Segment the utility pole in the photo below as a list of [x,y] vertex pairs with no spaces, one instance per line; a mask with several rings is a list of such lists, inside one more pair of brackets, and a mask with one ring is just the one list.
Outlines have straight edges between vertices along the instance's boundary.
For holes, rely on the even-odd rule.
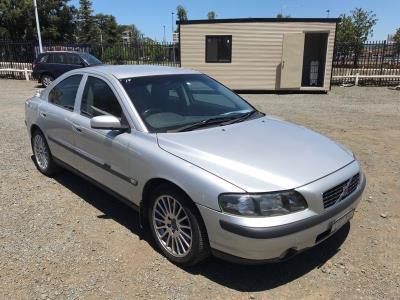
[[175,44],[173,39],[174,31],[174,12],[172,12],[172,25],[171,23],[172,27],[172,39],[173,55],[173,60],[174,66],[176,65],[175,50]]
[[163,25],[163,41],[164,45],[166,42],[166,38],[165,25]]
[[100,30],[99,28],[100,32],[100,37],[101,49],[102,59],[103,57],[104,50],[103,45],[103,36],[101,28]]
[[170,13],[172,14],[171,24],[171,28],[173,34],[174,32],[174,12]]
[[36,0],[33,0],[35,15],[37,31],[39,44],[39,49],[40,53],[43,53],[43,50],[41,37],[40,26],[39,19],[38,15],[37,6]]

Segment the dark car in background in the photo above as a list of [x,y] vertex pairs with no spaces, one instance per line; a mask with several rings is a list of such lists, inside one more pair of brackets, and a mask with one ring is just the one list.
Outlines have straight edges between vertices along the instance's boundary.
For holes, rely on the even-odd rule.
[[32,66],[33,73],[32,74],[35,79],[45,87],[47,87],[53,80],[66,72],[74,69],[97,65],[103,64],[102,62],[91,54],[84,52],[60,51],[51,51],[39,54],[33,63]]

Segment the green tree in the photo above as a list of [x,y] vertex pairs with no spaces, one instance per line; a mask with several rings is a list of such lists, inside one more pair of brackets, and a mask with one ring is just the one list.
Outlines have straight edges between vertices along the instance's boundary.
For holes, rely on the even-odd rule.
[[283,13],[278,13],[276,16],[276,18],[290,18],[290,15],[283,15]]
[[217,18],[217,14],[213,11],[209,11],[207,14],[207,18],[210,20],[216,19]]
[[92,2],[89,0],[79,0],[80,5],[78,13],[78,38],[79,42],[84,43],[99,42],[100,38],[100,33],[96,25],[94,16],[93,15]]
[[350,15],[343,14],[340,16],[342,21],[338,24],[336,36],[337,46],[337,50],[340,52],[347,53],[351,50],[354,54],[354,64],[356,68],[357,66],[358,58],[362,52],[364,47],[364,43],[367,41],[368,37],[372,36],[373,32],[373,28],[376,24],[378,20],[375,14],[371,11],[367,11],[361,8],[355,8]]
[[[75,17],[77,11],[75,7],[68,4],[69,0],[42,0],[38,2],[38,13],[40,21],[42,40],[63,41],[69,42],[74,40],[74,33],[76,28]],[[0,0],[0,38],[16,40],[23,39],[29,40],[37,38],[33,4],[32,0]]]
[[176,9],[177,17],[179,21],[184,21],[188,20],[187,14],[187,10],[181,5],[178,5]]
[[98,29],[99,29],[101,37],[102,37],[103,44],[107,45],[111,45],[121,41],[121,35],[118,29],[118,25],[114,16],[100,13],[95,15],[95,21]]
[[337,38],[338,43],[365,43],[369,37],[373,35],[373,28],[376,24],[378,20],[375,14],[371,11],[367,11],[361,8],[357,8],[352,11],[350,15],[343,14],[340,16],[342,20],[338,25]]
[[393,40],[395,44],[395,51],[398,53],[400,53],[400,29],[399,27],[393,37]]

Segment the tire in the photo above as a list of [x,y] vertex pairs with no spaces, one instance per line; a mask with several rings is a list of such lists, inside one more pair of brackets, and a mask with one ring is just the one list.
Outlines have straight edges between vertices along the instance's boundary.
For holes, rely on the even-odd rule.
[[41,82],[42,84],[45,88],[50,85],[50,84],[54,79],[54,77],[48,74],[45,74],[41,76]]
[[179,189],[170,185],[161,185],[151,194],[148,212],[149,225],[154,239],[158,247],[167,258],[174,263],[181,266],[191,266],[200,262],[209,256],[210,251],[208,239],[204,224],[196,207],[188,196]]
[[31,141],[32,149],[34,156],[34,162],[38,170],[45,175],[50,177],[60,171],[60,168],[54,161],[46,140],[43,134],[40,130],[35,130],[32,136]]

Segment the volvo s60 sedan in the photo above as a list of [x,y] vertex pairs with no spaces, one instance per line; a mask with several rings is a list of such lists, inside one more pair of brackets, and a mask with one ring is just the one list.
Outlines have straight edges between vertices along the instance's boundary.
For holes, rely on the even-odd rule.
[[211,254],[236,262],[267,262],[283,260],[328,238],[351,219],[365,187],[366,179],[353,153],[347,148],[312,130],[263,114],[226,87],[209,77],[196,71],[177,68],[149,66],[98,66],[70,71],[58,78],[47,88],[26,102],[26,124],[31,140],[35,163],[39,171],[50,177],[62,168],[68,169],[91,181],[138,210],[142,226],[148,226],[158,247],[167,258],[178,265],[194,265]]

